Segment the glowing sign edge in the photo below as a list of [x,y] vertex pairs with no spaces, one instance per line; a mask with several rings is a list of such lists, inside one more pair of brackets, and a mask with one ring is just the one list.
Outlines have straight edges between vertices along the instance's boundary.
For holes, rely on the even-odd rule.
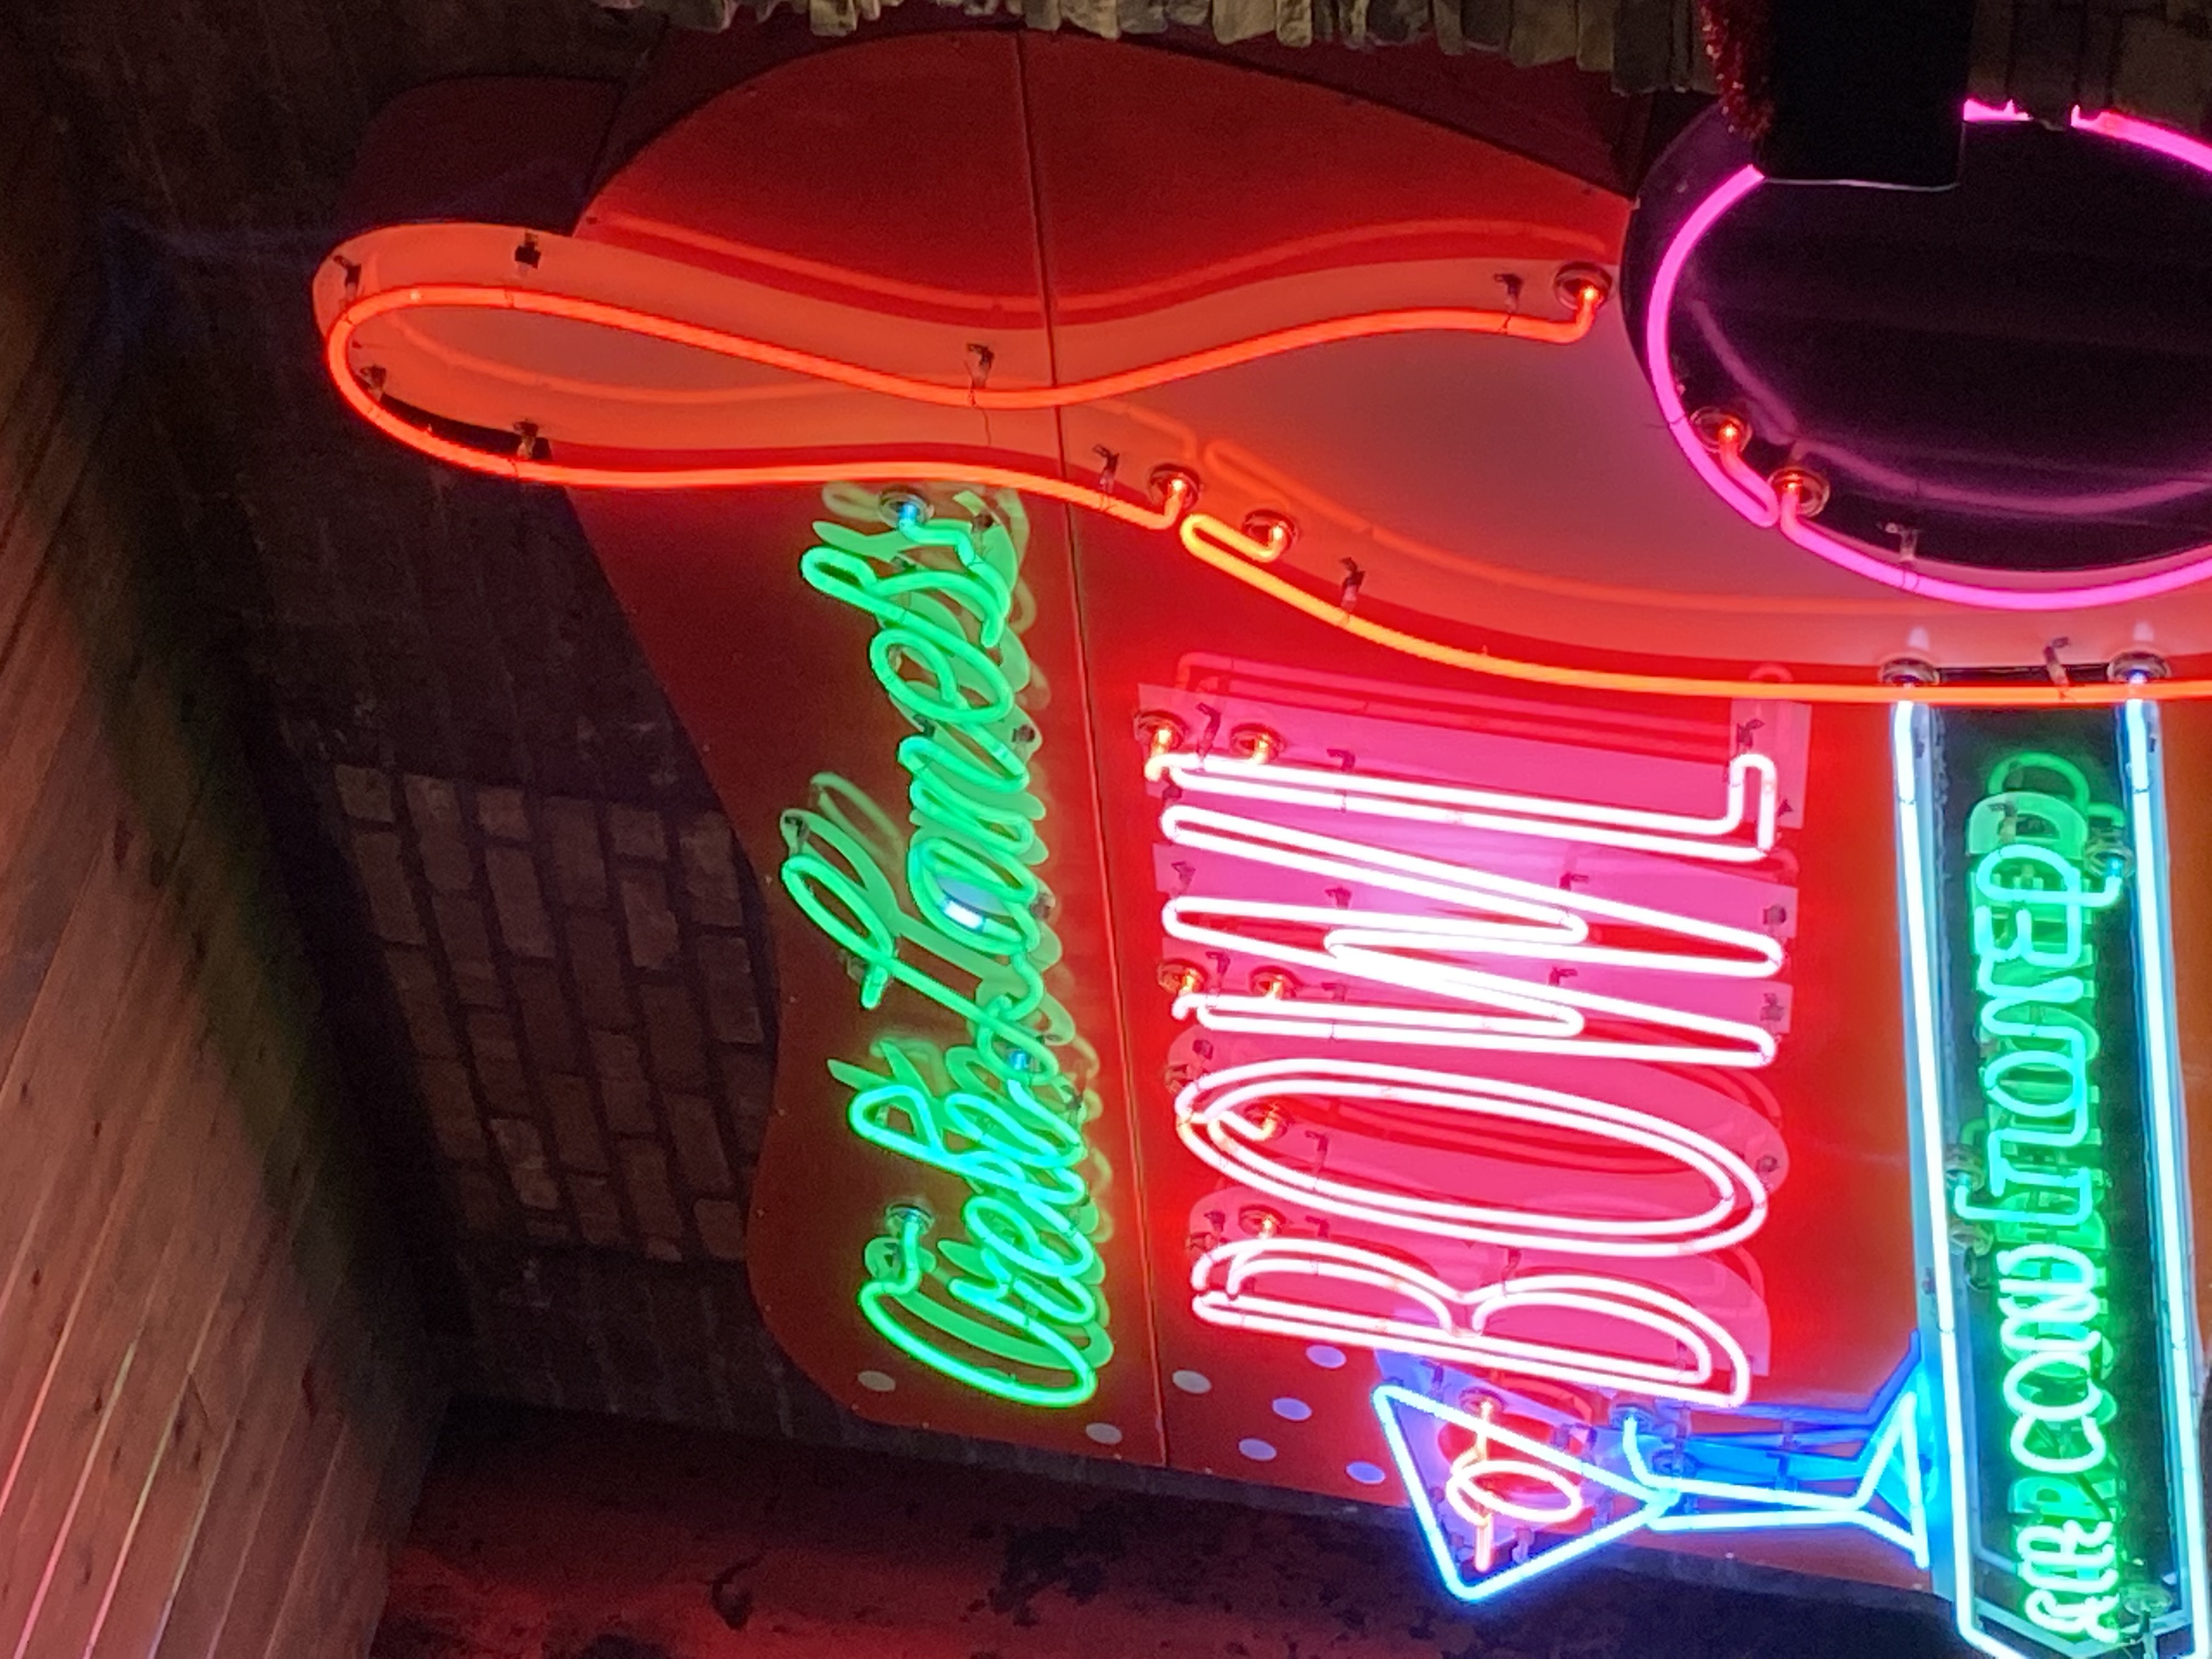
[[1956,1627],[1963,1639],[1995,1659],[2028,1659],[1981,1632],[1972,1610],[1972,1565],[1966,1505],[1966,1480],[1960,1360],[1957,1349],[1957,1297],[1950,1258],[1943,1164],[1942,1102],[1931,928],[1937,902],[1932,889],[1932,778],[1923,760],[1929,717],[1908,704],[1893,709],[1891,732],[1898,830],[1899,896],[1905,927],[1907,998],[1908,1090],[1915,1116],[1919,1168],[1915,1185],[1923,1207],[1921,1223],[1934,1290],[1939,1383],[1944,1435],[1949,1589]]
[[2137,886],[2136,912],[2144,1051],[2152,1112],[2152,1158],[2163,1285],[2164,1368],[2169,1399],[2165,1429],[2181,1488],[2172,1499],[2180,1518],[2193,1656],[2206,1654],[2212,1602],[2212,1571],[2208,1571],[2203,1471],[2198,1435],[2197,1328],[2189,1264],[2192,1256],[2190,1219],[2184,1200],[2186,1182],[2186,1128],[2179,1085],[2179,1060],[2172,1012],[2173,978],[2162,776],[2156,710],[2139,700],[2124,705],[2123,721],[2131,846]]

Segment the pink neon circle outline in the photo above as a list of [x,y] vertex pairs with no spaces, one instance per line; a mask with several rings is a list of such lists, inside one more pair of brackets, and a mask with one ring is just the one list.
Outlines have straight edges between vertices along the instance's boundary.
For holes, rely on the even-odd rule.
[[[1681,274],[1699,243],[1724,215],[1765,180],[1755,166],[1747,165],[1724,179],[1679,228],[1658,264],[1644,317],[1645,369],[1671,436],[1701,479],[1738,514],[1760,528],[1778,528],[1792,544],[1852,573],[1905,592],[1984,609],[2038,611],[2110,605],[2166,593],[2212,577],[2212,542],[2166,556],[2176,562],[2152,573],[2070,586],[1997,586],[1934,575],[1893,563],[1860,544],[1844,541],[1808,526],[1740,461],[1732,471],[1699,440],[1666,366],[1669,361],[1671,311]],[[2162,155],[2212,177],[2212,145],[2114,112],[2086,117],[2077,106],[2071,113],[2071,127]],[[2013,122],[2029,118],[2011,105],[1999,108],[1970,101],[1964,114],[1972,122]]]

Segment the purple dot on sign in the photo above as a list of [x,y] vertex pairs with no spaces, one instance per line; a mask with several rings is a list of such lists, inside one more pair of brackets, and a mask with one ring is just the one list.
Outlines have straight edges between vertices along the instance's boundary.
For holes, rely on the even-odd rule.
[[1247,1458],[1253,1461],[1263,1462],[1273,1460],[1277,1455],[1276,1448],[1267,1441],[1255,1437],[1246,1437],[1238,1442],[1238,1449]]
[[859,1373],[856,1379],[862,1387],[872,1392],[887,1393],[893,1391],[896,1386],[895,1379],[886,1373],[874,1370],[865,1370]]
[[1353,1480],[1360,1484],[1370,1486],[1381,1484],[1386,1479],[1385,1471],[1373,1463],[1364,1461],[1356,1461],[1346,1465],[1346,1473]]
[[1170,1379],[1176,1387],[1184,1392],[1194,1395],[1202,1395],[1210,1391],[1212,1385],[1209,1378],[1194,1370],[1183,1369],[1174,1371]]
[[1343,1367],[1346,1363],[1346,1357],[1343,1351],[1328,1345],[1316,1344],[1309,1346],[1305,1352],[1309,1361],[1321,1368],[1333,1370]]
[[1312,1416],[1312,1407],[1306,1402],[1295,1397],[1285,1396],[1277,1398],[1272,1401],[1272,1408],[1276,1415],[1290,1422],[1304,1422]]

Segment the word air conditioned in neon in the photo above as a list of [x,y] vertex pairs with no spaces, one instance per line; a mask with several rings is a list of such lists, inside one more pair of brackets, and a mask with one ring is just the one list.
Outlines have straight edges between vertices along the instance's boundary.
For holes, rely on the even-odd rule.
[[1962,1176],[1953,1188],[1953,1213],[1992,1231],[2004,1370],[1998,1384],[2011,1454],[2023,1473],[2010,1486],[2018,1573],[2027,1588],[2021,1609],[2033,1624],[2057,1638],[2120,1641],[2117,1520],[2127,1512],[2123,1482],[2103,1425],[2114,1403],[2103,1385],[2113,1351],[2103,1287],[2106,1227],[2093,1216],[2105,1188],[2093,1066],[2101,1044],[2096,954],[2087,923],[2123,899],[2124,817],[2117,806],[2094,802],[2082,769],[2058,755],[2027,752],[2002,763],[1966,822],[1970,933],[1984,1057],[1977,1077],[1986,1121],[1980,1176]]

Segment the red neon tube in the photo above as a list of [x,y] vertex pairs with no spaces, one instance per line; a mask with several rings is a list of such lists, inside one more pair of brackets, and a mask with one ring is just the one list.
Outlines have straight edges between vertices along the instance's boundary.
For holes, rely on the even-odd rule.
[[957,407],[1052,408],[1114,395],[1329,341],[1440,328],[1567,343],[1586,335],[1604,295],[1595,278],[1574,289],[1575,315],[1564,322],[1446,308],[1374,313],[1290,329],[1087,382],[998,392],[920,381],[619,307],[494,285],[423,283],[356,299],[333,319],[325,341],[325,369],[345,403],[373,427],[419,453],[471,471],[562,488],[667,489],[817,485],[842,482],[941,482],[1010,488],[1077,506],[1149,531],[1175,529],[1189,555],[1276,601],[1370,643],[1455,670],[1529,684],[1675,697],[1784,700],[1808,703],[1872,705],[1911,702],[1958,707],[2102,706],[2137,699],[2174,702],[2212,696],[2212,679],[2009,685],[1901,685],[1859,681],[1776,681],[1573,668],[1456,647],[1363,618],[1263,568],[1285,550],[1281,540],[1258,541],[1213,516],[1191,511],[1196,486],[1185,474],[1168,473],[1155,503],[1033,469],[936,458],[890,457],[864,460],[629,467],[579,465],[492,452],[439,435],[388,410],[353,371],[347,355],[358,329],[378,318],[415,307],[519,309],[622,329],[898,397]]

